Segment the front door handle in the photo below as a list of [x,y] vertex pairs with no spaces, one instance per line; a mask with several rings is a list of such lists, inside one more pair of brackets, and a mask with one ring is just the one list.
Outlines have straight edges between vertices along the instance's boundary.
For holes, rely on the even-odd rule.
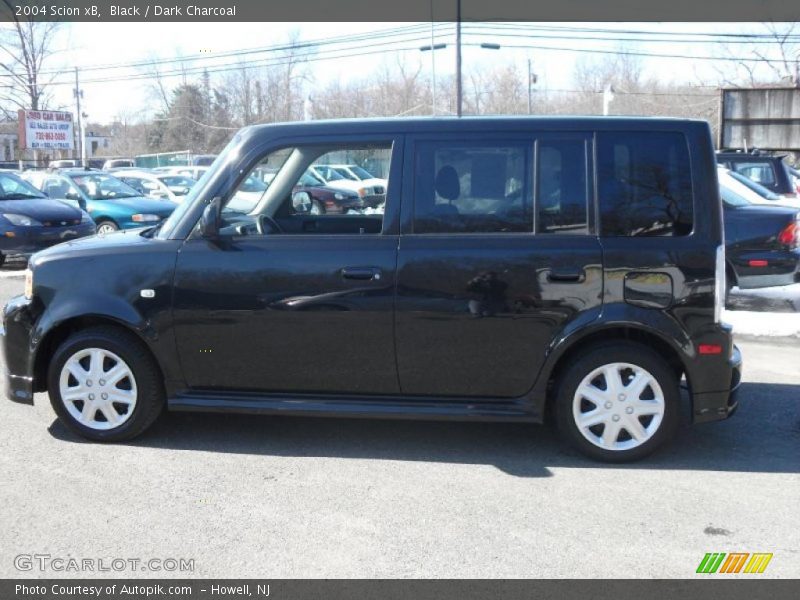
[[361,280],[381,280],[381,270],[373,267],[346,267],[341,270],[342,277],[346,279]]
[[579,270],[549,270],[547,277],[548,281],[552,282],[569,283],[579,283],[585,281],[585,271],[581,269]]

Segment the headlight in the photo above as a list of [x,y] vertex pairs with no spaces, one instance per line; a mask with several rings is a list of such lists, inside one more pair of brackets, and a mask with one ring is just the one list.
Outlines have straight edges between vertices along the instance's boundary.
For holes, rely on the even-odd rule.
[[339,192],[338,192],[334,194],[334,198],[337,200],[343,200],[347,197],[345,195]]
[[162,220],[158,215],[150,214],[134,214],[132,217],[132,221],[137,222],[156,222]]
[[27,269],[25,273],[25,287],[24,294],[27,299],[32,299],[33,293],[33,273],[31,269]]
[[365,188],[359,188],[357,191],[358,196],[362,198],[366,196],[367,194],[367,192]]
[[42,224],[34,219],[28,216],[19,214],[7,213],[3,213],[2,216],[16,226],[38,226]]

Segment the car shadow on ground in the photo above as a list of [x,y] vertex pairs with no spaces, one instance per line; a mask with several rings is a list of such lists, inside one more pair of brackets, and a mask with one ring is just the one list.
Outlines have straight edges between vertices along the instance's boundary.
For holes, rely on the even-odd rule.
[[[760,472],[771,473],[800,473],[800,385],[743,383],[739,392],[740,410],[730,420],[694,426],[684,423],[674,441],[654,455],[640,462],[627,465],[609,465],[588,460],[561,442],[551,427],[527,424],[313,418],[185,413],[165,413],[149,431],[129,444],[133,446],[171,450],[217,452],[285,457],[323,457],[493,465],[507,474],[520,477],[552,477],[551,468],[599,468]],[[56,420],[48,429],[59,440],[87,444]]]

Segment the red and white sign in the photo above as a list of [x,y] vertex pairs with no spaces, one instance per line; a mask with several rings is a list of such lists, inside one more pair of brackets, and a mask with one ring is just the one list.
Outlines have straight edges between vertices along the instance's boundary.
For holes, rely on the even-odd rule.
[[73,150],[75,145],[72,112],[19,110],[19,147],[23,149],[44,150]]

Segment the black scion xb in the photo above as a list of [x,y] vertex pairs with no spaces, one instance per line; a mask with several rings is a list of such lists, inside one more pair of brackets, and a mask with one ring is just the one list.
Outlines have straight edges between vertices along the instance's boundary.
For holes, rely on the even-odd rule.
[[[170,218],[157,227],[68,243],[36,254],[30,262],[25,295],[12,299],[4,309],[4,343],[10,399],[31,404],[35,392],[48,392],[54,410],[69,428],[94,441],[131,439],[149,427],[165,407],[171,410],[542,422],[551,412],[564,437],[582,452],[605,461],[641,459],[673,435],[681,419],[680,382],[686,377],[694,423],[724,419],[735,410],[741,358],[720,315],[725,289],[725,259],[721,205],[711,133],[706,122],[660,119],[598,118],[467,118],[325,121],[250,127],[239,132]],[[354,155],[389,175],[384,208],[322,215],[296,197],[297,181],[314,165],[334,164]],[[227,206],[251,173],[267,170],[275,175],[244,212]]]

